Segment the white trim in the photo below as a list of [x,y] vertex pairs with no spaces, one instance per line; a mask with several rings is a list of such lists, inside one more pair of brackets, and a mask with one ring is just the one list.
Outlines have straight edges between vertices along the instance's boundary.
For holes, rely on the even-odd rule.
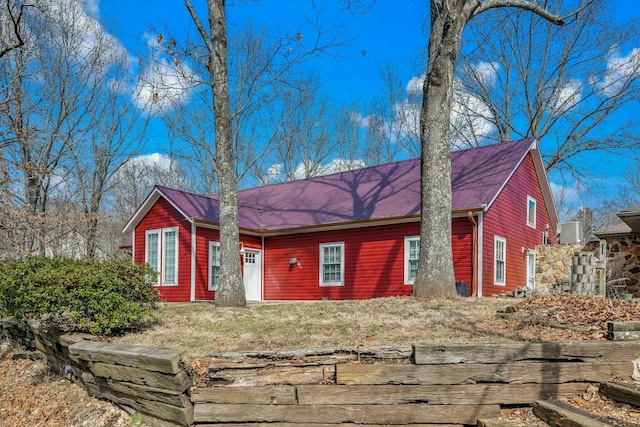
[[[506,284],[506,240],[504,237],[494,236],[494,244],[493,259],[494,281],[494,285],[501,286],[505,286]],[[499,260],[496,256],[496,248],[499,241],[503,244],[503,259]],[[500,261],[503,263],[502,275],[503,273],[502,282],[498,281],[497,274],[497,262]]]
[[190,280],[191,284],[190,289],[190,300],[191,302],[195,301],[195,281],[196,273],[195,275],[196,263],[196,234],[197,228],[193,222],[191,225],[191,274]]
[[149,236],[153,234],[157,234],[157,242],[156,246],[157,256],[157,265],[154,269],[157,273],[157,277],[156,281],[153,286],[160,286],[161,284],[161,242],[162,230],[160,229],[145,230],[145,260],[144,262],[152,267],[149,262]]
[[483,273],[482,275],[483,267],[483,220],[484,214],[479,212],[477,221],[478,223],[478,241],[477,248],[478,252],[477,271],[477,293],[478,297],[482,297],[483,283]]
[[186,219],[192,224],[194,219],[189,217],[175,204],[158,188],[154,186],[154,188],[123,227],[122,232],[126,233],[130,230],[134,229],[142,219],[151,209],[161,196]]
[[534,163],[534,166],[545,204],[549,217],[550,222],[554,227],[559,221],[559,217],[557,212],[545,167],[539,150],[538,149],[538,142],[536,138],[530,150],[532,154],[532,158]]
[[[162,260],[161,267],[162,273],[161,286],[178,286],[178,274],[179,242],[179,228],[176,226],[172,227],[162,228]],[[166,244],[168,241],[165,234],[175,232],[175,256],[173,261],[173,265],[175,274],[174,280],[168,281],[166,278],[166,270],[167,264],[165,264],[166,250]]]
[[[527,250],[526,253],[526,286],[530,289],[535,289],[535,280],[536,258],[536,254],[535,250]],[[530,256],[533,260],[532,270],[530,272],[529,265]],[[532,284],[532,286],[528,285]]]
[[[531,196],[527,195],[526,214],[526,222],[528,226],[535,229],[536,228],[537,216],[537,203],[536,199]],[[533,202],[533,222],[530,221],[530,203]]]
[[[502,183],[501,187],[499,189],[495,194],[493,199],[489,202],[487,206],[487,210],[490,209],[493,204],[501,194],[504,189],[517,170],[519,168],[529,152],[530,152],[535,148],[537,140],[534,138],[529,148],[518,161],[507,177]],[[535,163],[533,168],[537,169]],[[536,175],[538,172],[536,169]]]
[[212,266],[213,268],[211,256],[212,256],[212,248],[215,247],[220,248],[220,242],[213,241],[209,241],[207,258],[208,256],[208,267],[207,286],[207,290],[210,291],[217,291],[217,287],[213,287],[211,282],[212,272]]
[[132,263],[135,263],[135,254],[136,256],[135,249],[136,244],[135,235],[135,227],[131,232],[131,240],[132,244],[131,257]]
[[[344,260],[345,259],[344,242],[333,242],[331,243],[323,243],[319,245],[319,286],[323,287],[334,286],[344,286],[345,279],[344,276],[345,269]],[[323,266],[324,266],[323,259],[323,249],[329,247],[340,247],[340,281],[330,281],[326,282],[324,281]]]
[[[258,290],[258,300],[251,299],[247,299],[247,301],[263,301],[264,299],[262,283],[263,258],[263,251],[259,249],[251,248],[245,248],[245,261],[247,253],[254,253],[255,257],[255,263],[258,268],[258,278],[257,276],[258,284],[257,282]],[[246,283],[244,283],[244,279],[246,278],[246,275],[243,275],[243,284],[245,285],[245,293],[246,291]],[[245,267],[247,265],[246,260],[244,264]]]
[[404,259],[403,257],[404,265],[404,285],[413,285],[415,278],[410,278],[409,258],[410,252],[410,244],[413,240],[418,242],[418,250],[420,249],[419,244],[420,240],[420,236],[405,236],[404,241]]

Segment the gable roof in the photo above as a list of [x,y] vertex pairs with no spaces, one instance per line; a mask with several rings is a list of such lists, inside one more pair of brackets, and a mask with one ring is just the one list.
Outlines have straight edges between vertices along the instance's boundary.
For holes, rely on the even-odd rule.
[[[396,220],[404,218],[418,218],[420,211],[420,159],[403,161],[306,179],[264,186],[238,191],[239,228],[264,232],[377,220]],[[537,152],[535,138],[520,140],[452,152],[452,211],[485,210],[489,208],[511,176],[529,152],[535,152],[534,159],[541,187],[549,188],[541,161]],[[123,231],[130,231],[151,207],[144,209],[145,203],[155,202],[159,196],[164,197],[186,217],[193,222],[217,224],[219,220],[218,196],[198,195],[157,185],[147,200],[128,222]],[[556,213],[548,190],[548,203],[552,217]]]

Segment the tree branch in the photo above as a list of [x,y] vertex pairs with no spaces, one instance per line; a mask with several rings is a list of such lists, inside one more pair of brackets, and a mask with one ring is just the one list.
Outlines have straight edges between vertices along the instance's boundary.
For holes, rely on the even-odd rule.
[[0,59],[9,52],[15,49],[22,47],[25,43],[20,33],[19,28],[20,23],[23,15],[24,9],[34,5],[26,4],[21,5],[17,17],[13,13],[10,2],[8,0],[6,3],[9,16],[13,25],[14,34],[17,38],[17,42],[4,48],[0,52]]
[[189,12],[191,17],[207,48],[208,54],[209,52],[210,57],[213,55],[214,49],[209,35],[204,27],[201,22],[192,4],[191,0],[185,0],[185,5]]
[[514,7],[525,10],[531,11],[544,19],[556,25],[563,26],[566,19],[577,14],[590,4],[594,0],[590,0],[578,9],[564,16],[559,16],[550,12],[545,8],[538,5],[530,1],[524,0],[488,0],[481,3],[471,12],[470,19],[488,10],[497,8]]

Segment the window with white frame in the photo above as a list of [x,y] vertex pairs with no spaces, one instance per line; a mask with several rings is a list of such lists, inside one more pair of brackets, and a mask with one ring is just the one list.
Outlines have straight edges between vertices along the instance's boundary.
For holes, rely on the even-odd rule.
[[209,278],[208,289],[211,291],[217,291],[220,281],[221,252],[220,248],[220,244],[217,242],[209,242]]
[[175,228],[163,229],[163,267],[162,284],[167,285],[173,285],[177,284],[177,241],[178,231],[176,226]]
[[494,242],[494,284],[499,285],[505,285],[506,267],[506,239],[496,236],[495,235]]
[[320,244],[320,286],[344,286],[344,242],[339,243],[334,243]]
[[408,285],[413,284],[417,274],[420,245],[419,236],[412,236],[410,237],[405,237],[404,254],[404,283]]
[[[147,230],[145,234],[146,237],[145,242],[145,261],[154,271],[159,272],[160,261],[159,257],[160,249],[160,230]],[[157,284],[159,284],[159,276],[157,279]]]
[[536,200],[530,196],[527,196],[527,225],[534,228],[536,227]]
[[176,227],[162,229],[150,230],[145,231],[145,261],[152,269],[159,274],[155,285],[177,285],[178,263],[178,228]]

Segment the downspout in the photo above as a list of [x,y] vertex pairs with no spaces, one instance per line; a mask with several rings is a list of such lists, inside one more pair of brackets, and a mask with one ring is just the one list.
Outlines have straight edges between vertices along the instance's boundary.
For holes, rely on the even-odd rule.
[[472,283],[471,296],[476,297],[478,292],[477,285],[477,276],[478,254],[478,224],[474,218],[472,211],[468,211],[468,218],[472,225],[472,267],[471,271],[472,277]]

